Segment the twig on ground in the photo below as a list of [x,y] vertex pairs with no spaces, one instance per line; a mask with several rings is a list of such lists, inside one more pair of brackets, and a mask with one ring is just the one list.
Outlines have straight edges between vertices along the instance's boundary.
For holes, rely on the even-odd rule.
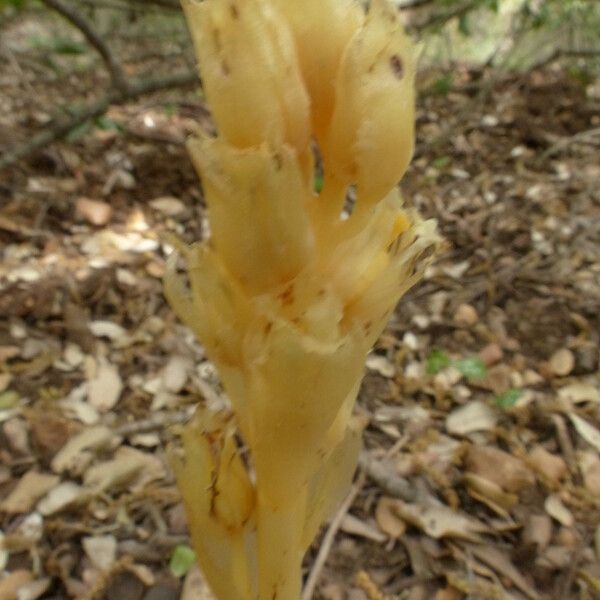
[[574,135],[562,138],[539,156],[536,162],[539,165],[543,164],[546,159],[561,152],[574,143],[588,143],[593,144],[596,137],[600,142],[600,127],[594,128],[574,134]]
[[153,415],[147,419],[124,424],[116,429],[115,433],[119,436],[126,436],[156,430],[171,425],[186,423],[190,418],[192,410],[186,410],[175,413],[160,413]]
[[113,104],[120,104],[140,96],[165,89],[187,86],[197,81],[198,77],[194,72],[188,72],[160,78],[137,81],[129,84],[126,92],[115,90],[77,110],[71,117],[58,116],[48,128],[35,135],[23,144],[7,151],[0,161],[0,170],[11,165],[20,159],[30,155],[36,151],[65,136],[75,128],[89,120],[102,115]]
[[0,55],[4,55],[19,77],[19,79],[30,94],[34,95],[35,93],[31,84],[20,65],[11,48],[7,46],[5,47],[0,47]]
[[575,458],[575,451],[567,429],[566,423],[562,416],[554,413],[551,418],[556,430],[558,442],[565,460],[571,473],[577,473],[578,469],[577,462]]
[[48,7],[56,11],[78,29],[79,29],[89,43],[95,48],[102,58],[110,74],[112,85],[122,93],[127,93],[128,89],[128,83],[121,65],[114,55],[109,47],[99,33],[95,30],[93,25],[80,13],[73,7],[62,2],[62,0],[41,0]]
[[567,50],[559,48],[550,53],[550,54],[532,65],[531,69],[540,69],[562,58],[600,58],[600,48],[594,48],[579,50]]
[[562,580],[560,587],[560,600],[569,600],[572,596],[572,586],[579,568],[585,548],[589,546],[590,540],[586,539],[580,541],[571,557],[569,565],[563,573]]
[[332,544],[345,516],[351,507],[354,500],[364,485],[365,477],[364,472],[361,472],[356,482],[353,486],[331,521],[327,531],[323,539],[318,553],[314,562],[302,593],[301,600],[311,600],[320,575],[328,557]]

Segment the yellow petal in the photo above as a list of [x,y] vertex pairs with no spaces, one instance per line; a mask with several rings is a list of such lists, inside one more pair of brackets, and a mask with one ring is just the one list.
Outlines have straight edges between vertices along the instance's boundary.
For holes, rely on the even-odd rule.
[[295,152],[291,147],[285,145],[272,150],[265,145],[253,149],[239,150],[219,140],[205,138],[191,140],[189,144],[190,153],[203,179],[205,194],[209,209],[212,237],[216,251],[221,255],[228,269],[246,287],[255,293],[291,280],[311,258],[313,240],[305,205],[309,191]]
[[317,138],[321,138],[331,117],[335,99],[335,81],[345,47],[364,19],[363,11],[355,0],[304,0],[300,2],[287,0],[274,0],[274,4],[278,6],[289,21],[294,35],[303,77],[310,95],[313,126],[313,132]]
[[[366,337],[366,343],[372,345],[381,333],[399,299],[416,283],[422,278],[425,268],[432,258],[433,250],[439,243],[434,220],[421,222],[417,221],[407,232],[403,233],[389,249],[387,266],[379,272],[367,288],[346,307],[345,318],[351,324],[362,323]],[[413,221],[418,218],[413,214]]]
[[[237,466],[233,467],[233,473],[228,473],[226,464],[220,467],[220,460],[225,457],[234,464],[236,460],[229,449],[224,448],[224,439],[231,434],[232,425],[222,414],[199,410],[196,419],[186,426],[183,436],[185,455],[183,460],[171,457],[185,506],[194,549],[204,573],[214,593],[219,597],[237,600],[250,600],[255,597],[256,575],[250,568],[255,550],[253,539],[253,492],[248,491],[251,482],[241,483]],[[222,503],[219,511],[214,509],[220,483],[228,495],[229,508],[224,513]],[[233,503],[237,501],[239,506],[232,511]]]
[[[248,378],[247,391],[253,423],[254,437],[249,440],[259,481],[268,488],[267,493],[291,495],[300,486],[306,486],[310,476],[330,450],[326,433],[332,426],[339,412],[354,400],[362,372],[367,348],[363,346],[358,335],[350,334],[333,343],[322,343],[284,322],[275,322],[266,330],[257,331],[253,337],[246,340],[245,357],[245,370]],[[286,486],[276,485],[276,481],[287,481]]]
[[398,13],[391,4],[383,0],[373,0],[364,26],[352,39],[345,52],[336,84],[336,103],[331,125],[323,151],[326,176],[357,186],[358,210],[362,210],[384,197],[402,176],[412,155],[414,139],[414,53],[412,44],[405,33]]
[[310,134],[309,123],[309,101],[302,82],[293,40],[286,20],[266,0],[204,0],[183,0],[183,6],[197,54],[204,89],[220,134],[230,143],[239,147],[257,146],[264,142],[275,144],[287,142],[301,151],[307,146]]
[[303,533],[303,547],[307,548],[314,538],[323,522],[325,522],[337,505],[346,495],[354,474],[361,446],[361,432],[355,424],[351,422],[341,440],[328,457],[324,460],[319,469],[310,480],[307,504],[307,517]]

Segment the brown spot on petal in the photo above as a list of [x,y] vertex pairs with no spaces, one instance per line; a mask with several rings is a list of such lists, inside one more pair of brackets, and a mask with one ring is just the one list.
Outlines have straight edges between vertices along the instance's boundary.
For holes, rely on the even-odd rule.
[[400,56],[395,54],[390,57],[390,66],[393,73],[398,79],[402,79],[404,74],[404,69],[402,60]]
[[282,306],[288,306],[294,303],[294,286],[292,282],[280,295],[279,293],[279,299],[281,300]]

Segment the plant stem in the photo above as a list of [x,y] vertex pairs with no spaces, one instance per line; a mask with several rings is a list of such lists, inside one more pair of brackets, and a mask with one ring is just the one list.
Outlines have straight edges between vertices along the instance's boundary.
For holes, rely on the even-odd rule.
[[304,491],[300,491],[290,504],[274,506],[271,500],[260,493],[260,486],[258,486],[259,494],[257,526],[259,600],[299,600],[301,592],[301,534],[304,521],[306,499]]

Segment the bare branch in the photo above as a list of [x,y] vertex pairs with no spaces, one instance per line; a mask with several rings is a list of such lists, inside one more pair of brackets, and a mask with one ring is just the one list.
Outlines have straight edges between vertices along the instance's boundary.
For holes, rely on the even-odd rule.
[[79,29],[89,43],[95,48],[102,58],[107,67],[111,77],[112,85],[122,92],[126,92],[128,84],[120,64],[108,46],[92,25],[85,17],[72,7],[62,2],[62,0],[41,0],[46,6],[56,11],[78,29]]
[[591,49],[573,50],[562,50],[561,54],[568,57],[585,58],[600,57],[600,48],[589,48]]
[[178,1],[170,2],[167,0],[83,0],[77,0],[79,4],[86,5],[95,8],[104,8],[116,10],[133,11],[146,14],[151,11],[154,12],[181,12],[181,7]]
[[595,49],[573,50],[567,50],[559,48],[555,50],[541,60],[533,64],[530,68],[530,70],[539,69],[543,68],[550,64],[563,58],[593,58],[600,57],[600,48]]
[[401,10],[409,10],[423,7],[433,3],[436,0],[407,0],[401,3],[397,6]]
[[89,120],[99,116],[105,112],[110,105],[123,103],[129,100],[143,95],[161,90],[186,86],[198,81],[197,73],[189,72],[166,77],[133,82],[128,85],[125,91],[113,90],[108,94],[84,106],[76,111],[69,118],[62,115],[55,117],[51,126],[30,138],[26,143],[6,152],[0,160],[0,170],[13,164],[18,160],[27,156],[55,141],[62,138],[75,128]]
[[415,29],[420,32],[422,32],[430,28],[441,27],[453,19],[462,17],[475,8],[477,4],[476,0],[470,0],[450,11],[447,11],[439,14],[435,14],[425,22],[415,25]]
[[358,479],[340,506],[331,522],[320,546],[318,554],[302,592],[302,600],[311,600],[313,596],[320,574],[325,564],[333,543],[336,534],[342,524],[344,518],[350,509],[354,500],[363,487],[366,478],[364,472],[361,472]]

